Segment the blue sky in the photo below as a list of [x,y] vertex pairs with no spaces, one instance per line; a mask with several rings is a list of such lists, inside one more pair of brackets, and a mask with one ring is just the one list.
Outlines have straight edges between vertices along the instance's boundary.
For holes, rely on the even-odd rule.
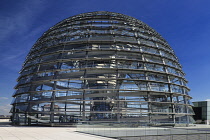
[[19,75],[18,73],[27,54],[34,43],[43,33],[58,22],[64,19],[77,14],[94,11],[108,11],[122,13],[136,18],[144,22],[153,28],[163,36],[174,50],[180,61],[186,74],[186,78],[189,82],[188,85],[191,89],[190,94],[193,98],[193,101],[197,101],[210,99],[210,93],[209,89],[210,85],[210,12],[209,8],[210,6],[210,0],[128,0],[58,0],[0,0],[0,75],[0,114],[8,114],[8,113],[12,99],[11,95],[14,93],[14,87],[17,83],[16,80]]

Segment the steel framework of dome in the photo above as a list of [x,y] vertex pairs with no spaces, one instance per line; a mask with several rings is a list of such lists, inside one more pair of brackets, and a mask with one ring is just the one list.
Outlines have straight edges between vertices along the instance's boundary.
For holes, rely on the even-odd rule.
[[174,52],[165,40],[154,30],[144,23],[132,17],[117,13],[101,11],[81,14],[65,19],[52,27],[41,36],[34,45],[27,56],[22,69],[15,89],[13,105],[11,112],[13,115],[13,123],[17,124],[52,123],[71,123],[79,121],[106,121],[154,123],[182,123],[189,124],[192,120],[193,111],[190,102],[191,97],[188,94],[189,89],[186,85],[187,82],[185,78],[182,69]]

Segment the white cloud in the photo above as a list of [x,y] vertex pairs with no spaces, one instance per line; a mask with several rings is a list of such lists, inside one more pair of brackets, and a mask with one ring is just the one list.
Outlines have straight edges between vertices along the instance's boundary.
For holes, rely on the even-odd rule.
[[9,54],[11,55],[6,54],[2,54],[3,57],[2,58],[0,61],[1,64],[2,62],[2,64],[8,61],[15,60],[16,60],[26,53],[25,51],[19,51],[17,50],[15,54]]
[[0,97],[0,99],[4,99],[5,100],[10,99],[6,97]]
[[37,38],[33,37],[38,34],[47,26],[38,26],[35,22],[37,21],[38,17],[42,16],[43,9],[44,11],[46,7],[46,0],[36,0],[34,1],[22,1],[19,3],[14,4],[15,9],[19,9],[17,11],[8,9],[8,13],[6,14],[0,14],[0,52],[5,52],[1,54],[1,58],[0,63],[5,67],[13,71],[19,71],[24,60],[29,50],[30,49]]
[[7,105],[1,105],[0,108],[0,115],[9,115],[9,112],[11,108],[11,105],[9,104],[5,104]]
[[210,101],[210,99],[206,99],[206,101]]
[[[17,36],[26,33],[30,27],[29,25],[31,25],[36,18],[42,12],[44,8],[44,1],[40,0],[35,0],[37,1],[26,1],[23,3],[21,3],[21,9],[15,13],[9,13],[7,15],[3,15],[3,13],[0,17],[0,41],[4,40],[8,38],[12,35],[16,35]],[[7,11],[9,12],[9,10]]]

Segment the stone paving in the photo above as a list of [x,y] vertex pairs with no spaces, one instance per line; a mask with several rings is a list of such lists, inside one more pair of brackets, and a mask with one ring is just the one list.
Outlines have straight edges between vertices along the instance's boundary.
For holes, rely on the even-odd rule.
[[103,137],[92,135],[81,133],[75,132],[76,130],[76,128],[66,127],[33,127],[29,126],[24,127],[18,126],[19,127],[12,126],[6,123],[6,120],[4,120],[0,119],[0,140],[114,140],[114,139]]
[[[113,140],[115,139],[104,137],[76,132],[76,128],[74,127],[51,127],[19,126],[13,126],[9,125],[8,120],[6,120],[0,119],[0,140]],[[172,129],[173,131],[170,132],[170,135],[166,135],[164,136],[162,132],[166,133],[167,131],[171,129],[163,129],[158,128],[158,134],[156,134],[155,130],[151,128],[147,130],[147,134],[140,134],[145,132],[143,128],[139,128],[135,129],[131,128],[127,129],[124,131],[125,128],[112,128],[108,130],[110,131],[105,132],[106,128],[94,128],[97,135],[99,135],[117,137],[113,135],[118,135],[123,140],[183,140],[187,139],[194,140],[210,140],[210,125],[195,125],[197,126],[189,127],[185,127],[187,128],[181,127],[180,129]],[[173,135],[173,133],[177,133],[178,131],[179,130],[184,130],[184,129],[189,133],[193,132],[192,134],[188,135],[182,135],[186,132],[182,131],[184,132],[179,131],[179,135]],[[161,135],[163,136],[145,136],[149,134],[151,134]],[[86,132],[91,131],[91,128],[86,128]],[[116,129],[119,131],[114,131],[114,129]],[[127,135],[129,137],[124,137]],[[198,133],[202,132],[202,134]],[[207,134],[203,134],[203,132],[205,133]]]
[[108,140],[109,138],[102,137],[91,135],[75,132],[75,128],[48,127],[0,127],[0,139],[3,140]]

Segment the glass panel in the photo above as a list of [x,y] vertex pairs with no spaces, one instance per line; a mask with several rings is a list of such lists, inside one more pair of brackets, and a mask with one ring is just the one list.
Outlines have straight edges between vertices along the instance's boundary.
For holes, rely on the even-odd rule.
[[148,73],[147,75],[149,80],[159,81],[168,82],[167,76],[159,74],[152,73]]
[[182,88],[179,86],[175,85],[171,85],[171,88],[172,92],[177,93],[183,93]]
[[[150,40],[144,40],[144,39],[140,39],[140,43],[144,45],[148,45],[148,46],[155,46],[155,43],[153,41],[150,41]],[[154,51],[154,53],[157,53]],[[152,50],[153,50],[153,49],[151,50],[153,52]],[[147,52],[147,50],[145,50]],[[154,49],[155,50],[155,49]]]
[[152,112],[158,112],[167,113],[172,112],[172,109],[171,104],[157,103],[151,103],[151,106]]
[[153,91],[163,91],[168,92],[169,88],[168,90],[168,84],[159,83],[149,82],[150,89]]
[[145,64],[147,69],[149,70],[160,71],[164,71],[164,67],[160,65],[154,64],[147,64],[149,63]]
[[178,113],[187,113],[186,108],[184,105],[175,105],[175,112]]
[[[159,53],[158,49],[153,48],[149,47],[142,46],[141,48],[143,52],[145,52],[155,54],[159,54]],[[146,42],[146,44],[151,43],[148,45],[153,46],[154,44],[154,43],[150,41],[151,42]]]
[[47,55],[42,57],[42,62],[48,61],[57,60],[57,59],[59,55],[60,54],[53,54],[51,55]]
[[142,60],[142,55],[138,53],[132,53],[129,55],[127,55],[127,52],[117,52],[117,57],[116,55],[117,58],[126,59],[131,59]]
[[180,74],[180,72],[179,71],[169,67],[167,67],[167,70],[168,72],[179,76]]
[[148,55],[144,55],[145,61],[151,62],[162,63],[163,63],[161,58],[154,56]]
[[174,62],[170,60],[166,59],[164,59],[165,63],[165,64],[175,67],[179,68],[177,64],[177,63]]
[[[170,97],[170,95],[150,95],[150,97],[151,101],[162,102],[171,102]],[[158,94],[157,92],[156,94]]]
[[182,84],[180,79],[176,77],[170,76],[170,82],[172,83],[181,85]]
[[86,56],[86,52],[80,52],[72,51],[68,51],[70,52],[66,52],[62,54],[62,59],[67,59],[80,58],[84,58]]

